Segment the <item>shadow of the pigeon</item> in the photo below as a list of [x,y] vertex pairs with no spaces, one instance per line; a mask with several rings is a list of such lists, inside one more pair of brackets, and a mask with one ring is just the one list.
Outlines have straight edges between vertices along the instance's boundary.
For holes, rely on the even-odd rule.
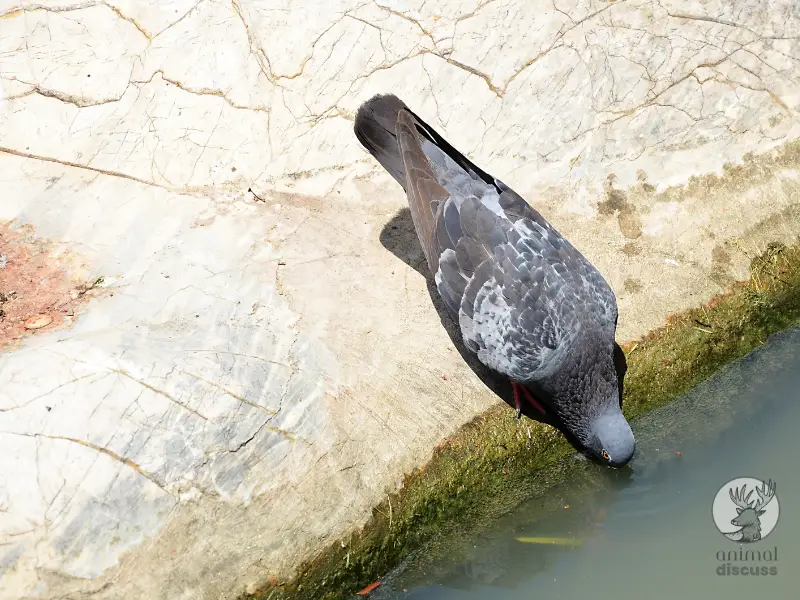
[[[458,325],[447,309],[440,297],[436,288],[433,275],[426,262],[408,207],[404,207],[384,226],[379,237],[381,244],[403,262],[413,268],[425,278],[429,295],[442,324],[455,347],[463,359],[484,384],[510,407],[515,409],[512,387],[509,379],[489,369],[478,360],[477,356],[468,350],[463,343]],[[623,381],[627,366],[624,353],[619,346],[615,343],[615,361],[620,384],[620,397],[622,397]],[[526,417],[558,427],[555,423],[543,418],[529,403],[523,403],[522,412]],[[580,451],[578,446],[571,436],[565,434],[570,443]]]

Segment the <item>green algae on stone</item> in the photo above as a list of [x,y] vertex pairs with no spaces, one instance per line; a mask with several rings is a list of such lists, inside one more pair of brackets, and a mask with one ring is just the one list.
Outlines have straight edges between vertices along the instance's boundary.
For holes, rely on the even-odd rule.
[[[729,196],[733,194],[740,194],[743,190],[780,176],[781,172],[787,169],[797,169],[800,165],[800,140],[794,140],[779,146],[771,151],[756,155],[748,153],[743,156],[740,164],[725,163],[721,174],[710,173],[691,176],[685,184],[671,186],[658,193],[653,185],[642,186],[642,191],[650,195],[658,202],[682,201],[688,198],[701,198],[713,196]],[[790,178],[781,178],[782,183],[796,188],[796,183]]]
[[[587,482],[599,467],[585,462],[562,460],[574,452],[560,434],[550,427],[527,420],[518,423],[506,406],[500,403],[461,428],[454,436],[436,448],[427,466],[406,476],[403,487],[374,509],[372,516],[360,531],[329,546],[315,558],[300,567],[294,580],[271,584],[243,598],[248,600],[347,599],[421,548],[432,548],[432,555],[448,552],[448,547],[436,548],[437,539],[447,539],[443,532],[477,531],[525,500],[537,496],[570,478],[573,482],[578,471]],[[765,252],[751,262],[749,281],[732,284],[726,293],[697,308],[670,316],[665,325],[637,341],[624,344],[628,364],[623,401],[624,414],[633,419],[679,396],[712,375],[717,369],[762,345],[770,335],[800,323],[800,240],[792,246],[771,243]]]
[[770,244],[766,251],[751,262],[751,276],[748,281],[732,284],[726,294],[715,298],[705,305],[668,318],[668,324],[627,347],[629,370],[625,380],[625,413],[631,418],[686,391],[705,379],[722,366],[762,345],[770,334],[789,328],[800,321],[800,244],[789,247],[779,244]]

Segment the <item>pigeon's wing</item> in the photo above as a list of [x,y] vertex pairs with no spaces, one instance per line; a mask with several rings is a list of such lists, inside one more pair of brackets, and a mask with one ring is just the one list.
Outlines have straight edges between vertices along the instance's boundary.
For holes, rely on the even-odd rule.
[[614,294],[596,269],[535,210],[508,186],[475,166],[394,96],[376,96],[362,105],[357,114],[355,129],[359,140],[406,190],[412,217],[441,298],[459,322],[465,344],[486,366],[522,382],[539,379],[556,370],[583,326],[610,328],[612,337],[617,317]]
[[406,193],[413,222],[430,268],[434,272],[438,259],[437,243],[434,239],[436,219],[440,217],[443,202],[449,199],[450,193],[437,180],[428,158],[422,150],[417,132],[415,118],[406,110],[400,110],[398,117],[396,130],[399,148],[401,153],[406,181]]
[[[445,252],[439,262],[459,267],[462,273],[474,272],[464,291],[459,308],[459,323],[466,345],[475,352],[484,364],[519,381],[537,381],[557,370],[584,328],[603,328],[612,339],[617,316],[614,294],[594,267],[554,229],[531,218],[503,219],[481,205],[468,201],[460,209],[461,228],[468,231],[456,245],[455,257]],[[476,267],[468,262],[474,252],[460,252],[461,247],[474,248],[477,243],[484,248],[486,256]],[[440,269],[448,283],[452,280],[448,266]],[[467,219],[474,219],[477,225],[470,230]]]

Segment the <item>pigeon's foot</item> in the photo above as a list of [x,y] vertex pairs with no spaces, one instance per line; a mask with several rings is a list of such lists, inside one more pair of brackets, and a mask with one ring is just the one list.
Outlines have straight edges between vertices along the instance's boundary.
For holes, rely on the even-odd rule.
[[521,402],[519,389],[519,385],[512,381],[512,387],[516,410],[516,418],[517,420],[521,419],[522,414],[521,407]]
[[524,396],[527,401],[543,415],[545,415],[545,411],[541,404],[537,401],[526,387],[514,381],[511,381],[515,404],[517,411],[517,418],[521,418],[521,396]]

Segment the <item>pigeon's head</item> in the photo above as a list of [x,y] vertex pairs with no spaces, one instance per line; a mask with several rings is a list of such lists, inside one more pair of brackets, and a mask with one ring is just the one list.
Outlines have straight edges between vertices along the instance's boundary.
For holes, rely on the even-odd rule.
[[633,456],[636,448],[635,439],[629,424],[622,413],[618,404],[601,413],[590,421],[587,438],[585,444],[586,450],[596,459],[602,463],[614,467],[621,467],[629,463]]
[[595,344],[587,343],[562,364],[562,368],[548,380],[549,403],[557,416],[557,426],[577,449],[602,464],[614,467],[622,467],[629,463],[634,455],[636,447],[634,435],[621,409],[622,380],[625,368],[622,352],[608,346],[601,340],[586,340]]

